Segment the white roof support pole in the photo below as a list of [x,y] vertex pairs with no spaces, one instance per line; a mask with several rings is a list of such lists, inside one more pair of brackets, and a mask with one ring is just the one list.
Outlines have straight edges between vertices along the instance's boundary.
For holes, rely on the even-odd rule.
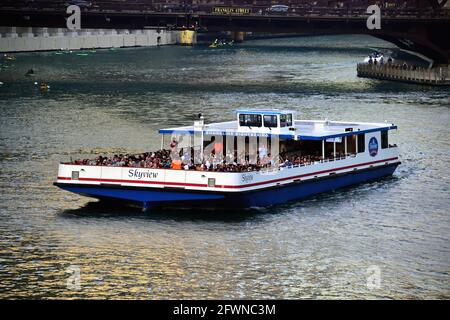
[[190,135],[190,147],[189,151],[190,161],[193,161],[191,162],[196,163],[194,162],[195,152],[195,143],[194,134]]
[[355,138],[356,147],[355,145],[356,155],[358,152],[358,135],[357,134],[355,135],[356,139]]
[[345,136],[344,139],[344,149],[345,147],[344,152],[345,156],[347,156],[347,136]]
[[202,128],[201,133],[201,139],[200,150],[201,154],[200,155],[201,159],[201,163],[205,162],[204,161],[204,132]]
[[325,140],[322,140],[322,158],[324,161],[325,157]]
[[336,158],[336,141],[333,141],[333,157]]

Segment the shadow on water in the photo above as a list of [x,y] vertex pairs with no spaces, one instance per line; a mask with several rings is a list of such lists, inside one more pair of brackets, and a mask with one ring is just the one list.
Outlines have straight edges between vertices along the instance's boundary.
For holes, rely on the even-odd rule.
[[69,219],[78,218],[112,218],[116,219],[127,218],[134,218],[148,220],[156,220],[160,221],[164,220],[187,221],[224,222],[245,222],[250,220],[254,221],[261,218],[266,215],[275,213],[265,208],[232,209],[228,208],[198,208],[164,207],[155,207],[144,212],[138,205],[131,205],[119,202],[106,200],[87,202],[83,207],[75,209],[68,209],[57,213],[60,217]]
[[366,196],[374,192],[394,187],[403,177],[390,176],[366,183],[362,183],[357,186],[351,186],[320,194],[298,201],[292,201],[281,204],[266,207],[250,208],[206,208],[168,207],[155,207],[144,212],[140,206],[135,204],[129,204],[119,201],[105,200],[93,201],[86,203],[83,207],[75,209],[67,209],[58,213],[60,217],[69,219],[86,218],[110,218],[117,219],[134,218],[148,220],[162,221],[166,220],[177,221],[221,222],[236,223],[252,221],[252,223],[259,221],[265,220],[268,216],[281,215],[292,212],[300,205],[311,206],[320,206],[329,202],[340,202],[353,197],[355,192],[360,193],[357,197]]

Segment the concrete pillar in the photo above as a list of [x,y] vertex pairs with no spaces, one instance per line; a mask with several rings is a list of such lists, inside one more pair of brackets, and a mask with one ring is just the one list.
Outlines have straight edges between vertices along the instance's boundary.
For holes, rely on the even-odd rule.
[[119,34],[120,34],[123,40],[123,45],[121,46],[128,47],[133,47],[136,45],[135,36],[131,34],[130,34],[129,30],[125,29],[121,29],[120,31],[119,29]]
[[46,27],[42,28],[37,28],[36,31],[36,35],[40,37],[49,37],[49,35],[48,28],[44,28]]
[[67,33],[66,36],[68,39],[68,49],[74,50],[78,50],[81,49],[81,43],[78,32],[76,31],[71,31]]
[[8,29],[8,30],[6,34],[6,37],[11,38],[18,38],[17,28],[15,27],[11,27],[9,28]]
[[21,37],[26,38],[33,38],[34,36],[33,30],[30,26],[28,29],[27,27],[21,35]]
[[151,46],[156,46],[157,44],[157,34],[155,30],[151,30],[147,29],[148,30],[143,30],[144,35],[147,37],[148,45]]
[[0,53],[3,52],[8,52],[13,50],[11,50],[10,41],[5,37],[2,38],[2,36],[0,32]]
[[181,30],[180,44],[183,45],[194,45],[196,42],[196,32],[193,30],[183,30],[182,32]]
[[239,42],[243,42],[244,40],[244,32],[238,31],[234,31],[232,35],[233,35],[233,41],[239,43]]
[[96,35],[96,31],[91,29],[84,29],[81,34],[82,34],[81,38],[82,42],[81,47],[84,49],[92,49],[100,47],[98,40],[98,36]]
[[97,29],[99,30],[96,30],[97,43],[99,48],[110,48],[114,46],[111,43],[112,33],[110,32],[105,32],[105,30],[101,29]]
[[55,28],[57,29],[52,29],[51,31],[54,37],[55,36],[60,37],[64,36],[64,30],[61,28]]
[[55,50],[64,50],[69,49],[69,42],[67,37],[65,37],[65,33],[63,28],[56,28],[51,30],[52,34],[53,39],[54,37],[55,45]]
[[119,35],[116,29],[112,29],[107,31],[108,36],[110,40],[111,47],[114,48],[119,48],[123,46],[123,35]]
[[133,30],[132,33],[134,35],[135,39],[135,45],[138,46],[149,46],[149,39],[146,33],[142,30]]

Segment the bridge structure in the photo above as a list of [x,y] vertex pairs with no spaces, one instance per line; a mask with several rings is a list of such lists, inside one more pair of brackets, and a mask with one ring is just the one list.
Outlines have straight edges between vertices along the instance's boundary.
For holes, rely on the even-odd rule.
[[[140,0],[120,2],[119,1],[97,1],[81,9],[81,29],[142,29],[155,28],[179,30],[194,30],[200,32],[232,31],[239,32],[294,33],[319,35],[320,34],[367,34],[395,44],[400,48],[430,58],[436,65],[450,65],[450,9],[447,5],[447,0],[416,0],[416,6],[385,5],[381,7],[381,29],[368,29],[367,20],[371,13],[367,13],[367,5],[374,2],[368,1],[355,6],[353,1],[341,1],[339,5],[331,6],[313,5],[307,1],[290,1],[287,12],[269,12],[265,6],[228,1],[205,5],[196,4],[192,1],[179,1],[178,5],[162,3],[150,0]],[[0,6],[0,25],[4,27],[65,28],[67,19],[66,6],[70,1],[16,1],[3,0]]]

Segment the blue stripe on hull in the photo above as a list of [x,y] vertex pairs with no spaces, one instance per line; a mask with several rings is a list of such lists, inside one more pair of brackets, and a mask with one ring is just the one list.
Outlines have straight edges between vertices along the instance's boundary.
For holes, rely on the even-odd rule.
[[147,206],[151,204],[161,204],[189,206],[216,206],[239,207],[256,207],[267,206],[295,200],[300,200],[311,196],[317,194],[381,178],[387,176],[392,175],[398,164],[364,170],[307,181],[259,190],[246,192],[220,193],[188,191],[180,191],[168,189],[154,190],[156,189],[135,189],[115,187],[88,186],[64,184],[58,184],[59,187],[65,190],[91,197],[98,198],[106,198],[121,199],[136,202],[140,202]]
[[251,192],[235,197],[237,198],[232,200],[241,204],[246,207],[257,207],[283,203],[295,200],[301,200],[317,194],[374,180],[384,177],[392,175],[398,165],[394,165],[363,171],[350,173],[343,175],[338,175],[316,180],[302,182],[255,192]]
[[226,197],[221,194],[203,193],[179,192],[166,189],[163,191],[153,189],[147,190],[139,190],[115,188],[103,187],[84,187],[79,185],[75,186],[66,186],[60,183],[59,187],[68,191],[69,191],[87,196],[97,198],[110,198],[127,200],[137,202],[158,202],[185,201],[214,200],[224,199]]

